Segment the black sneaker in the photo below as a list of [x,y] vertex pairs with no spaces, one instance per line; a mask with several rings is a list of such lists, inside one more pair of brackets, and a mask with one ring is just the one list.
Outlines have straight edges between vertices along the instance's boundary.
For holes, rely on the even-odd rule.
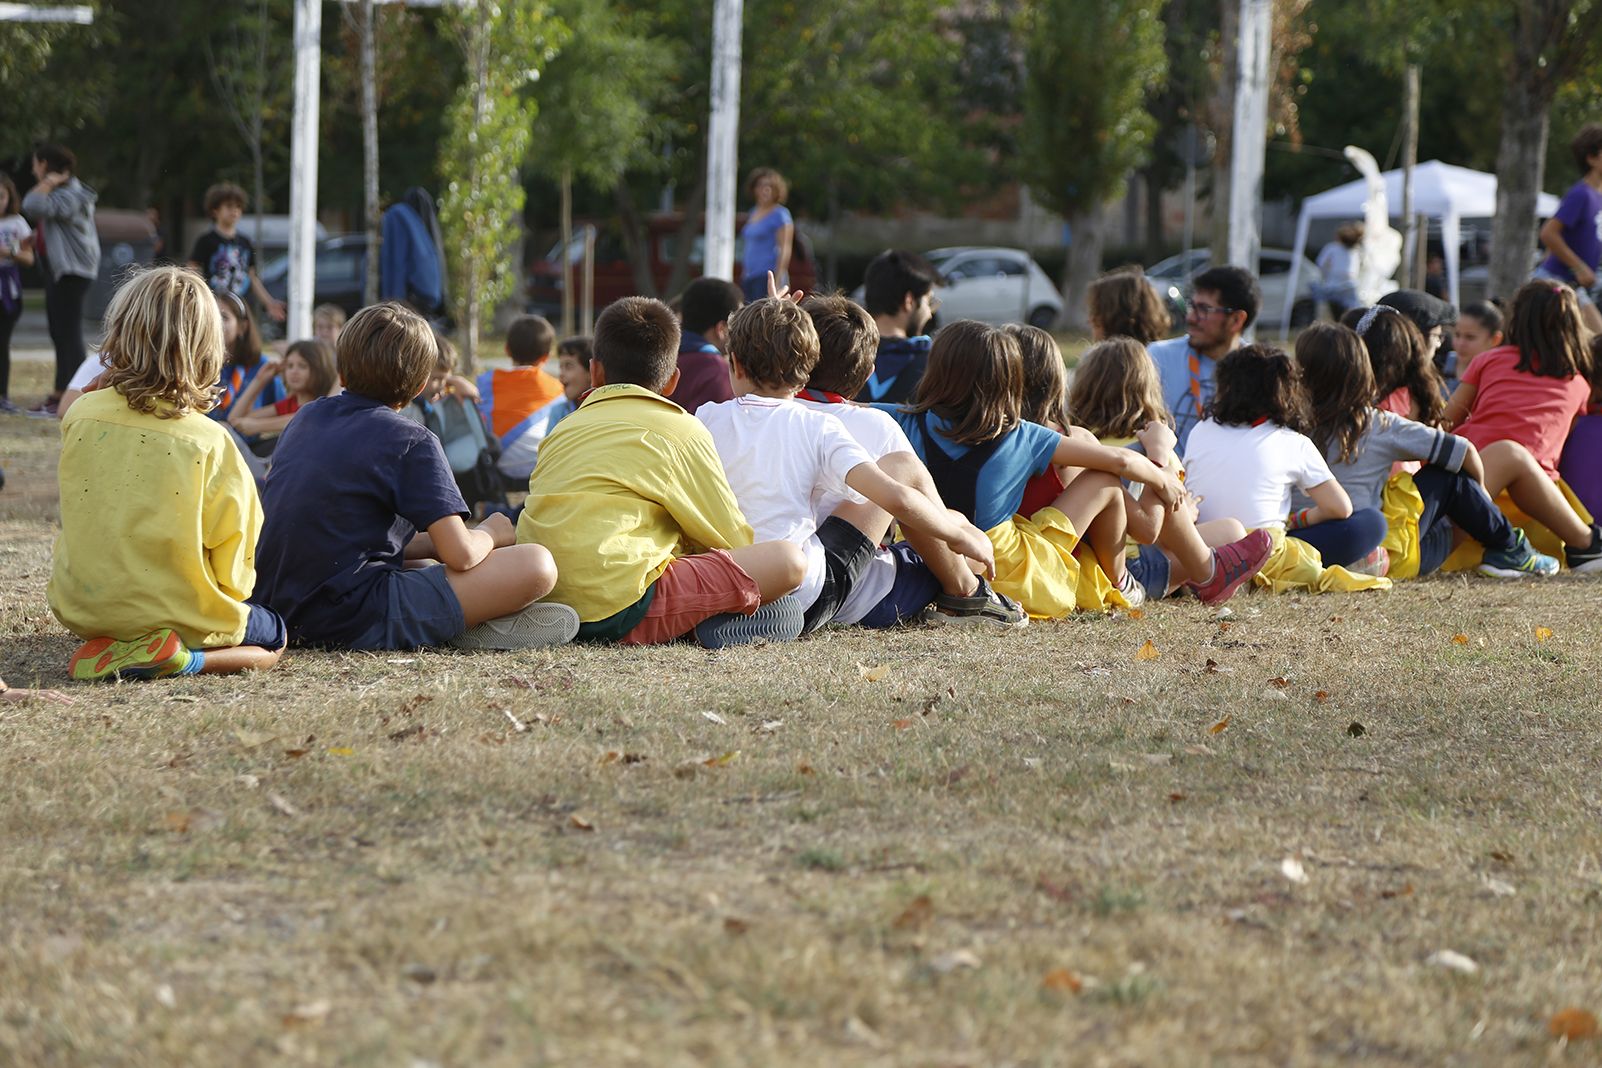
[[705,648],[714,649],[763,641],[771,642],[796,640],[800,635],[804,624],[805,613],[792,593],[759,606],[754,614],[726,613],[717,615],[705,620],[694,628],[695,639]]
[[1585,573],[1602,572],[1602,528],[1593,522],[1591,529],[1591,540],[1587,548],[1579,551],[1569,546],[1564,550],[1569,569],[1577,573]]
[[922,618],[924,622],[961,625],[986,624],[1011,628],[1020,628],[1028,625],[1028,615],[1016,602],[991,588],[982,576],[976,576],[978,583],[975,593],[969,596],[950,595],[942,592],[931,606],[925,609]]

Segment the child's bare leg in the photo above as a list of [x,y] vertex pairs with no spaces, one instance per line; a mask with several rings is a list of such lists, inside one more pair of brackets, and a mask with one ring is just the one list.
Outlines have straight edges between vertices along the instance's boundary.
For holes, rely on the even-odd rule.
[[[907,530],[905,534],[907,541],[919,555],[941,586],[942,592],[957,597],[975,596],[979,585],[979,578],[966,558],[952,551],[944,541],[924,533]],[[966,522],[966,518],[953,510],[948,510],[954,518],[959,518]]]
[[446,570],[446,580],[459,601],[467,627],[518,612],[550,592],[556,581],[555,563],[548,551],[539,544],[520,544],[494,549],[476,566],[466,571]]
[[1106,575],[1116,584],[1122,580],[1124,573],[1124,555],[1127,526],[1124,508],[1124,490],[1118,478],[1106,472],[1085,470],[1071,481],[1054,503],[1055,507],[1067,517],[1084,542],[1088,543]]
[[284,650],[270,650],[257,646],[238,646],[203,650],[205,660],[198,674],[230,674],[248,671],[264,671],[276,666]]
[[794,591],[806,577],[806,559],[800,547],[788,541],[769,541],[728,551],[736,564],[757,582],[762,603],[767,603]]
[[1588,548],[1591,542],[1591,530],[1572,509],[1555,484],[1545,473],[1523,445],[1510,441],[1497,441],[1480,450],[1485,475],[1484,488],[1493,501],[1504,488],[1521,509],[1561,538],[1566,545],[1578,549]]
[[1167,514],[1157,545],[1166,552],[1174,562],[1170,582],[1177,584],[1206,581],[1213,575],[1213,553],[1187,512],[1177,508]]
[[1216,547],[1232,543],[1245,537],[1247,533],[1246,529],[1240,521],[1232,518],[1226,518],[1196,524],[1196,529],[1208,547]]

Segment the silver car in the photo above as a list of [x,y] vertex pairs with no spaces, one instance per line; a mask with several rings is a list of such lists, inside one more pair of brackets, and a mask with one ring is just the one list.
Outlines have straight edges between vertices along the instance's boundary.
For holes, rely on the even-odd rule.
[[[1170,257],[1147,269],[1145,273],[1149,282],[1174,314],[1176,324],[1182,324],[1192,279],[1210,266],[1210,250],[1203,248]],[[1293,256],[1290,250],[1265,248],[1260,251],[1257,277],[1263,297],[1257,323],[1267,328],[1286,329],[1283,321],[1286,292]],[[1313,285],[1321,280],[1321,273],[1315,264],[1304,257],[1298,272],[1296,298],[1292,306],[1290,328],[1299,328],[1310,324],[1317,316],[1318,303],[1313,294]]]

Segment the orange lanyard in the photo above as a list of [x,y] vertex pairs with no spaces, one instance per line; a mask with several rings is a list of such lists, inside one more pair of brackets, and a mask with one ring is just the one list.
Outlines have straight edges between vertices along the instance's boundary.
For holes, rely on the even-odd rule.
[[1200,375],[1200,363],[1195,350],[1191,349],[1188,354],[1189,361],[1190,383],[1189,389],[1194,405],[1198,420],[1202,418],[1203,408]]

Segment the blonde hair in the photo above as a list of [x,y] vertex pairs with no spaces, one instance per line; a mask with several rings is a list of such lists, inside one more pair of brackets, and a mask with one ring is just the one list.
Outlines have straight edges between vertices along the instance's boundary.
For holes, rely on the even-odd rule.
[[1114,337],[1095,344],[1086,351],[1075,370],[1069,396],[1069,408],[1075,420],[1099,438],[1132,438],[1152,420],[1171,423],[1155,366],[1144,346],[1130,337]]
[[107,369],[102,383],[123,395],[133,410],[166,418],[179,418],[192,412],[207,412],[215,406],[224,353],[221,317],[211,291],[198,275],[182,267],[166,266],[137,272],[115,293],[106,312],[101,355]]

